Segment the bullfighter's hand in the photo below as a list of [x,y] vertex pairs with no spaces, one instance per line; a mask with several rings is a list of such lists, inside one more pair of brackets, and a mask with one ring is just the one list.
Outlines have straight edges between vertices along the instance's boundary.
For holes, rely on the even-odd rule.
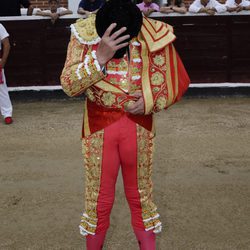
[[111,35],[112,30],[118,25],[116,23],[112,23],[108,28],[104,34],[100,42],[96,53],[97,59],[100,65],[103,66],[113,57],[116,51],[124,47],[128,46],[128,42],[125,41],[131,37],[129,35],[125,35],[121,36],[119,36],[127,30],[127,27],[123,27]]
[[140,115],[144,114],[144,101],[143,96],[141,92],[136,92],[133,94],[130,95],[133,96],[137,98],[139,98],[135,102],[131,104],[126,107],[126,111],[132,114],[136,115]]

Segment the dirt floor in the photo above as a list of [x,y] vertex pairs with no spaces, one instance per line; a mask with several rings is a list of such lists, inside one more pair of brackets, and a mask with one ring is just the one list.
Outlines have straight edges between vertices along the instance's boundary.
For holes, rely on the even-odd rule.
[[[211,98],[209,99],[185,99],[168,110],[157,115],[157,133],[154,172],[154,198],[159,210],[163,224],[163,232],[157,237],[157,250],[250,250],[250,98]],[[14,102],[14,123],[10,126],[0,124],[0,249],[34,250],[39,249],[52,250],[65,249],[80,250],[85,249],[85,240],[79,234],[78,225],[83,206],[83,186],[84,182],[80,139],[82,115],[82,100],[56,100],[43,102]],[[121,176],[119,176],[116,199],[111,218],[111,226],[106,239],[105,250],[134,250],[138,249],[130,224],[130,216],[123,192]]]

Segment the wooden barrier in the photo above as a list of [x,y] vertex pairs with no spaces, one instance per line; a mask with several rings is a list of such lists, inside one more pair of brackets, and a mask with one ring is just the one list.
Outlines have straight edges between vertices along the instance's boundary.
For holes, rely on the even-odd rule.
[[[211,16],[207,16],[203,14],[197,15],[165,15],[156,13],[152,15],[152,18],[164,21],[174,26],[176,37],[175,45],[182,58],[191,78],[192,83],[214,83],[225,82],[250,83],[250,15],[242,14],[228,14]],[[17,86],[41,86],[60,85],[59,78],[65,61],[67,46],[70,36],[70,24],[76,21],[76,17],[59,19],[53,26],[48,18],[30,18],[14,20],[7,18],[0,18],[0,22],[4,25],[10,34],[10,39],[12,47],[8,63],[6,67],[6,73],[8,81],[8,86],[12,87]]]

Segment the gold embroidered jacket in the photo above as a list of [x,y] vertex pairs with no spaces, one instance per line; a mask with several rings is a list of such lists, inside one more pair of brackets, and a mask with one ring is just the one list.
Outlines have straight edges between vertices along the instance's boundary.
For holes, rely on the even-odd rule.
[[95,27],[95,15],[91,15],[88,19],[79,19],[75,24],[71,25],[72,34],[68,48],[67,57],[61,77],[61,82],[64,92],[70,96],[76,96],[85,93],[87,100],[85,103],[84,128],[84,135],[90,134],[96,131],[102,126],[92,129],[96,124],[91,125],[90,116],[90,108],[92,113],[97,109],[99,115],[104,112],[110,111],[110,115],[116,117],[117,112],[124,113],[124,108],[131,102],[135,101],[131,94],[137,91],[141,91],[144,97],[145,109],[145,119],[152,116],[150,114],[165,109],[180,99],[180,98],[188,87],[190,80],[180,59],[172,43],[176,38],[170,25],[144,17],[141,30],[137,37],[132,39],[129,46],[131,57],[129,61],[126,55],[121,59],[111,59],[106,66],[106,73],[104,76],[96,57],[96,52],[100,39],[97,34]]

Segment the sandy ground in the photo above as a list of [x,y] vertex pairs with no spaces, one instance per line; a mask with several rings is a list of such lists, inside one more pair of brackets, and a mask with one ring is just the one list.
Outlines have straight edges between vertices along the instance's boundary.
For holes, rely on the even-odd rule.
[[[164,227],[157,239],[157,249],[162,250],[239,250],[250,249],[250,98],[217,98],[215,99],[186,99],[157,116],[157,134],[154,170],[154,197],[159,209]],[[76,250],[85,249],[85,241],[78,232],[78,225],[83,206],[83,184],[84,184],[80,137],[82,114],[82,100],[57,100],[44,102],[14,102],[14,124],[7,126],[0,122],[0,249],[34,250],[39,249],[69,249]],[[124,196],[121,175],[117,184],[117,195],[112,213],[111,224],[104,249],[113,250],[134,250],[138,249],[130,224],[130,215]]]

